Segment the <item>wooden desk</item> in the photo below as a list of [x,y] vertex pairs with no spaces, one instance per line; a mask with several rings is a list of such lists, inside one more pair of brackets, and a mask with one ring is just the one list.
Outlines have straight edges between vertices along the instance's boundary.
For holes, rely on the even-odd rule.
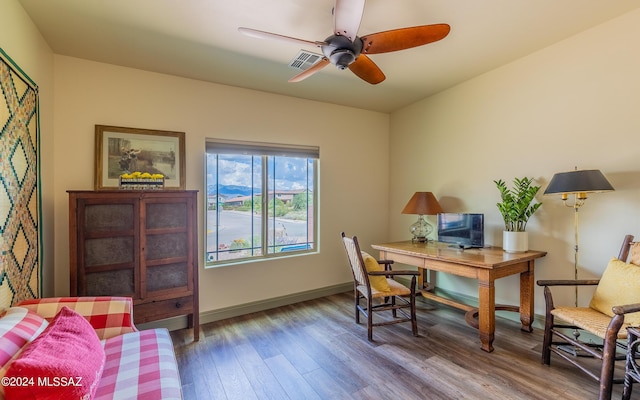
[[[493,247],[478,249],[465,249],[453,248],[446,244],[436,242],[418,243],[405,241],[372,245],[373,248],[380,251],[380,258],[418,267],[420,272],[419,283],[422,295],[428,298],[466,311],[466,322],[479,329],[482,350],[489,352],[493,351],[493,346],[495,327],[495,310],[519,311],[522,325],[521,330],[531,333],[534,314],[534,265],[535,259],[545,256],[546,252],[531,250],[525,253],[506,253],[501,248]],[[478,279],[478,308],[438,296],[425,287],[425,270],[438,271],[465,277]],[[495,305],[495,279],[520,273],[520,307]]]

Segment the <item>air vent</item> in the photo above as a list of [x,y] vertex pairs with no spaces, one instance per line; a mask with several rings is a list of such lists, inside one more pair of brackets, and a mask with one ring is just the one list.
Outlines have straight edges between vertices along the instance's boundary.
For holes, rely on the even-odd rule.
[[289,63],[288,67],[302,71],[306,70],[315,64],[322,59],[322,55],[301,50],[293,60]]

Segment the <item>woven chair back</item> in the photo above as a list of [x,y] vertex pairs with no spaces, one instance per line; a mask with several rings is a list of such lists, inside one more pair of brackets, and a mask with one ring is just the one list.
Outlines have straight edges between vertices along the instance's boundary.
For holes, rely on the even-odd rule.
[[342,238],[356,285],[368,286],[369,282],[360,248],[356,237],[351,238],[347,237],[342,232]]

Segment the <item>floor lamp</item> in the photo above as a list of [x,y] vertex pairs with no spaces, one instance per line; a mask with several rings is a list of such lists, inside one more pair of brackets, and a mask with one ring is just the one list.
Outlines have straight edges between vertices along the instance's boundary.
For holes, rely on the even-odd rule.
[[[605,177],[600,170],[578,170],[568,172],[555,173],[543,195],[560,194],[564,205],[574,209],[574,233],[575,237],[574,256],[574,280],[578,279],[579,248],[578,223],[578,211],[585,203],[588,193],[612,191],[615,190]],[[575,289],[575,306],[578,307],[578,287],[576,284]],[[580,334],[576,328],[573,334],[577,340]],[[576,349],[566,350],[577,356]],[[573,202],[568,201],[569,195],[573,195]]]

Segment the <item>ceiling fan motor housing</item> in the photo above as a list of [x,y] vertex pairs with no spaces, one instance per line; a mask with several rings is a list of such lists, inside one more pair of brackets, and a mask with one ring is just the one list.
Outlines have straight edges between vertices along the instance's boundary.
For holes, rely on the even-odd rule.
[[363,43],[361,39],[358,36],[353,42],[344,36],[338,35],[333,35],[324,40],[326,44],[321,47],[323,53],[338,69],[342,70],[347,69],[349,65],[355,61],[362,51]]

